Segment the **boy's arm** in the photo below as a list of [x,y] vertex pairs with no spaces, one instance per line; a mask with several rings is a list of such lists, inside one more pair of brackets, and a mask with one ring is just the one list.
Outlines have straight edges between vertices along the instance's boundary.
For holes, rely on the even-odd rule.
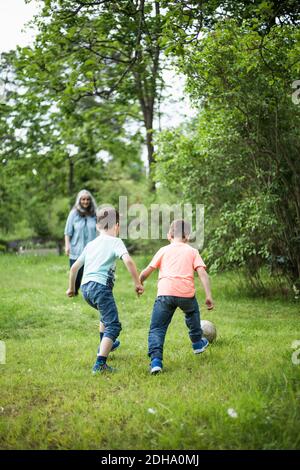
[[208,310],[212,310],[214,308],[214,304],[212,298],[210,286],[209,278],[205,268],[201,267],[198,267],[197,270],[198,275],[204,289],[206,297],[206,303]]
[[144,289],[140,281],[139,277],[135,263],[128,253],[122,256],[122,259],[127,268],[131,275],[135,285],[135,290],[138,295],[141,295],[144,291]]
[[84,262],[79,259],[71,266],[69,276],[69,286],[66,292],[67,296],[72,297],[75,295],[75,283],[77,275],[79,269],[83,266]]
[[151,274],[151,273],[156,269],[150,266],[148,266],[148,267],[144,269],[141,273],[139,278],[142,285],[144,282]]

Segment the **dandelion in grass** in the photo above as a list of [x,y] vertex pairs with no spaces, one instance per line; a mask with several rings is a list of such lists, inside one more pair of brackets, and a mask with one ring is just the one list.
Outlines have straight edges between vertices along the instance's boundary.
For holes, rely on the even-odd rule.
[[232,408],[229,408],[227,411],[228,415],[232,418],[236,418],[238,417],[238,413]]

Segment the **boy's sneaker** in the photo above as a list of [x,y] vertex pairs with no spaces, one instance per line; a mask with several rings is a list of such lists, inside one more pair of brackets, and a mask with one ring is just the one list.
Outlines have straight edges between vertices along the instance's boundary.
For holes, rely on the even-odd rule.
[[93,375],[97,374],[98,373],[111,372],[115,372],[116,370],[116,369],[110,366],[109,366],[105,363],[101,363],[97,361],[96,362],[93,367],[92,371]]
[[209,341],[205,338],[203,337],[201,340],[195,343],[192,343],[192,346],[194,354],[198,354],[203,352],[209,345]]
[[[115,340],[115,341],[112,346],[112,348],[110,352],[110,353],[114,351],[118,348],[119,348],[120,344],[120,341],[119,340]],[[99,354],[100,348],[100,346],[98,346],[97,354]]]
[[155,358],[151,360],[150,370],[150,374],[153,375],[155,375],[161,372],[162,372],[163,365],[161,360],[159,358]]

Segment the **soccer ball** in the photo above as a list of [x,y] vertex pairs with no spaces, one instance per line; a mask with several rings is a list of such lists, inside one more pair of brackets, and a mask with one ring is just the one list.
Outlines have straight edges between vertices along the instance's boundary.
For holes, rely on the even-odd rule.
[[215,325],[211,322],[207,320],[201,320],[201,328],[203,332],[203,336],[211,343],[216,339],[217,333]]

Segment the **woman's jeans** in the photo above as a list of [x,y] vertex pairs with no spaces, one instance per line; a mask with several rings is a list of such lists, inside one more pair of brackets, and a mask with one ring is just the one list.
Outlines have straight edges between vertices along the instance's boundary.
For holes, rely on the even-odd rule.
[[108,337],[114,342],[119,335],[121,329],[121,323],[119,322],[118,313],[117,307],[113,296],[112,289],[109,287],[93,281],[87,282],[89,283],[81,285],[81,290],[84,297],[88,304],[100,312],[100,321],[105,325],[104,337]]
[[[83,276],[84,266],[83,266],[78,270],[76,279],[75,284],[75,293],[77,296],[80,287],[82,278]],[[70,267],[77,261],[74,259],[69,259],[70,263]]]
[[158,358],[162,360],[163,356],[163,349],[166,333],[176,308],[178,307],[185,313],[185,321],[189,331],[189,335],[192,343],[198,342],[202,337],[202,332],[200,320],[200,311],[196,297],[191,298],[170,296],[158,296],[155,301],[152,314],[150,329],[148,339],[148,354],[151,359]]

